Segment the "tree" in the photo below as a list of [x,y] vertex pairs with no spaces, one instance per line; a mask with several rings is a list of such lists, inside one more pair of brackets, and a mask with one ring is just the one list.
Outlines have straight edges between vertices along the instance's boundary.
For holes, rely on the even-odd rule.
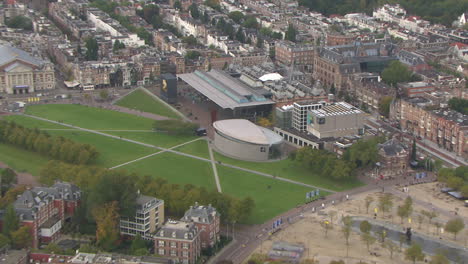
[[242,12],[238,11],[233,11],[228,14],[228,17],[232,19],[235,23],[240,24],[241,24],[241,23],[244,18],[244,14]]
[[19,225],[19,221],[12,203],[6,209],[6,211],[3,220],[3,225],[2,232],[5,236],[10,237],[11,237],[12,232],[14,232],[18,229]]
[[389,212],[391,209],[393,205],[393,196],[390,194],[387,193],[379,197],[379,209],[383,212],[381,213]]
[[414,81],[417,78],[405,65],[398,61],[392,61],[383,71],[381,75],[382,79],[382,81],[386,83],[395,87],[396,87],[397,83]]
[[454,234],[454,238],[456,241],[456,237],[459,232],[463,230],[465,226],[464,223],[463,219],[462,219],[458,217],[448,221],[445,226],[446,231]]
[[360,231],[363,233],[370,233],[370,232],[372,228],[372,225],[367,221],[365,220],[360,223]]
[[368,215],[369,208],[370,206],[374,200],[374,198],[372,196],[368,195],[367,197],[366,195],[365,202],[366,212]]
[[431,261],[428,263],[433,264],[449,264],[450,262],[444,255],[440,254],[437,254],[431,257]]
[[407,218],[411,215],[413,210],[412,203],[412,199],[409,195],[405,200],[405,201],[403,205],[398,207],[397,213],[398,215],[401,219],[401,224],[403,224],[403,218]]
[[237,32],[236,34],[236,38],[239,42],[244,43],[245,43],[245,35],[242,28],[240,27]]
[[201,55],[201,53],[197,51],[193,50],[189,50],[189,52],[188,50],[185,56],[185,59],[193,60],[197,60]]
[[326,221],[320,222],[320,224],[324,230],[325,238],[327,238],[328,230],[332,228],[330,222],[328,220],[324,220]]
[[293,42],[296,42],[296,37],[297,33],[296,30],[292,24],[290,23],[288,26],[288,28],[285,34],[285,39]]
[[408,260],[413,261],[413,263],[416,263],[416,261],[420,261],[424,260],[424,255],[422,251],[421,246],[417,244],[413,244],[408,248],[406,249],[405,254],[405,259]]
[[32,241],[32,237],[30,231],[30,227],[28,226],[22,226],[17,230],[12,232],[11,235],[11,241],[13,242],[13,246],[17,249],[19,249],[26,248],[30,246]]
[[198,43],[197,39],[192,35],[188,35],[190,36],[184,37],[182,38],[182,42],[188,44],[186,45],[193,46],[198,44]]
[[349,245],[349,239],[351,234],[353,222],[352,218],[350,216],[346,216],[342,218],[343,225],[342,230],[343,235],[345,239],[347,250],[347,255],[348,257]]
[[121,49],[125,49],[125,47],[126,47],[124,43],[119,41],[120,40],[116,40],[114,43],[113,48],[113,52],[115,52]]
[[100,98],[103,100],[107,100],[109,98],[109,94],[107,90],[101,90],[99,93]]
[[396,244],[389,240],[388,240],[384,243],[384,247],[388,250],[390,254],[390,258],[393,259],[393,254],[398,248],[398,246]]
[[434,212],[436,211],[431,211],[421,210],[421,212],[420,213],[426,217],[426,219],[427,217],[430,225],[432,223],[432,219],[438,216],[438,213]]
[[413,139],[412,148],[411,155],[411,159],[412,161],[416,161],[417,159],[417,154],[416,141],[417,140]]
[[362,233],[361,236],[361,240],[365,242],[366,246],[368,251],[370,251],[370,244],[371,246],[374,242],[375,244],[376,238],[369,233]]
[[461,98],[453,97],[448,102],[449,107],[452,109],[465,115],[468,115],[468,100],[466,99]]
[[93,208],[93,216],[96,222],[96,244],[100,247],[105,250],[111,250],[115,248],[118,244],[119,234],[119,218],[117,202],[111,202],[98,207]]
[[249,16],[246,16],[244,21],[242,25],[243,26],[247,28],[253,28],[255,29],[259,27],[259,25],[257,19],[253,16],[247,15]]
[[90,61],[94,61],[98,60],[99,47],[96,39],[92,37],[90,37],[85,40],[86,48],[87,49],[85,55],[86,60]]
[[342,260],[332,260],[332,262],[331,260],[329,264],[344,264],[346,263]]
[[[104,173],[93,186],[90,186],[87,202],[88,208],[88,216],[95,216],[95,208],[103,208],[112,211],[111,209],[119,210],[116,213],[123,216],[135,216],[137,192],[133,175],[126,174],[121,171],[105,171]],[[117,205],[111,207],[109,204],[115,202]]]
[[4,196],[3,195],[4,189],[1,187],[5,186],[7,190],[12,184],[16,184],[17,182],[17,175],[14,170],[13,170],[10,168],[4,168],[0,173],[0,197]]
[[257,122],[258,125],[264,127],[271,127],[273,126],[273,122],[269,119],[264,117],[262,117],[258,119]]
[[20,28],[26,30],[32,30],[33,28],[32,20],[27,17],[20,15],[17,16],[15,16],[7,20],[5,24],[9,27],[14,28]]
[[[134,239],[133,239],[130,247],[130,251],[132,255],[141,255],[143,249],[147,251],[146,244],[145,240],[142,239],[140,234],[137,234]],[[141,254],[138,254],[139,253]]]
[[378,106],[380,114],[388,118],[389,117],[390,109],[391,102],[393,101],[393,97],[389,96],[383,96],[380,100]]
[[174,9],[181,10],[182,10],[182,6],[180,1],[178,0],[174,2],[174,7],[173,5]]
[[189,10],[191,17],[192,15],[192,18],[196,19],[200,18],[200,13],[198,7],[195,3],[193,3],[189,6]]
[[3,247],[10,244],[10,239],[6,236],[2,234],[0,234],[0,248],[4,248]]

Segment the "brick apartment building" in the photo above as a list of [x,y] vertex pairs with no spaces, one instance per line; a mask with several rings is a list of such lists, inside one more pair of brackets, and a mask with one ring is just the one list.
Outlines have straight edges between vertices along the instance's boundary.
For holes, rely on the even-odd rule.
[[422,96],[426,93],[434,92],[435,88],[432,84],[431,84],[424,82],[411,82],[407,83],[402,83],[398,84],[398,87],[403,94],[408,97],[417,97]]
[[167,257],[172,259],[179,263],[192,264],[196,262],[201,253],[201,240],[200,233],[194,222],[175,221],[169,220],[162,227],[154,236],[155,253],[163,257]]
[[468,145],[466,141],[468,137],[468,116],[448,109],[432,110],[425,108],[431,105],[428,99],[422,98],[404,98],[396,102],[392,109],[392,118],[398,120],[402,129],[422,138],[430,141],[442,148],[455,153],[460,156],[464,157],[468,157]]
[[215,208],[210,205],[206,206],[199,206],[197,202],[194,206],[190,206],[190,209],[185,212],[184,217],[180,220],[187,222],[193,222],[198,229],[200,233],[201,247],[204,248],[212,247],[219,241],[220,237],[220,215]]
[[343,88],[349,75],[363,72],[373,72],[380,73],[392,60],[396,60],[395,54],[397,47],[390,43],[363,43],[357,42],[353,44],[337,46],[322,47],[317,50],[314,58],[313,73],[313,77],[321,81],[324,85],[329,87],[333,86],[339,90]]
[[163,224],[164,220],[164,201],[156,198],[139,194],[136,201],[136,212],[134,217],[121,217],[120,222],[120,231],[121,235],[135,236],[138,234],[144,238],[148,238]]
[[294,65],[299,67],[299,69],[308,72],[312,72],[312,67],[314,63],[314,46],[310,45],[296,44],[290,41],[278,41],[275,46],[275,57],[277,61],[286,65],[290,65],[294,63]]
[[30,227],[33,248],[37,248],[42,244],[46,244],[55,241],[59,238],[61,229],[65,221],[71,217],[80,203],[81,195],[80,189],[76,186],[72,184],[64,182],[56,182],[52,187],[36,187],[27,190],[17,198],[13,205],[16,212],[19,218],[20,225],[25,225]]

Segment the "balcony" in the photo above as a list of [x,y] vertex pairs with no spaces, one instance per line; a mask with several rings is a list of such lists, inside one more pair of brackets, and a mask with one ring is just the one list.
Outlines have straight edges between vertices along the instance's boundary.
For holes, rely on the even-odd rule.
[[40,235],[43,237],[51,237],[58,232],[59,232],[62,226],[62,223],[60,219],[55,217],[50,219],[43,224],[40,229]]

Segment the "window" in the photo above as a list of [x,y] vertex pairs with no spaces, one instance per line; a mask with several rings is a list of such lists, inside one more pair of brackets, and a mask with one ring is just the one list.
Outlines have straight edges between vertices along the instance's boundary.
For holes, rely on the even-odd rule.
[[159,240],[158,242],[158,246],[163,247],[165,246],[165,241]]
[[189,249],[189,244],[187,243],[183,243],[183,248],[185,249]]
[[158,252],[159,255],[165,255],[165,250],[163,249],[159,249]]
[[176,242],[170,242],[170,247],[172,248],[176,248],[177,245]]
[[260,152],[266,152],[266,148],[265,147],[261,147],[260,150]]
[[171,250],[170,253],[171,256],[177,256],[176,251],[177,250]]

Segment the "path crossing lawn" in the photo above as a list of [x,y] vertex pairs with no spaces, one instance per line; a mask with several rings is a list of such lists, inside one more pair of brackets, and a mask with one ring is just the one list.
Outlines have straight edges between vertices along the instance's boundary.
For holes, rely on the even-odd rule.
[[217,166],[219,176],[223,192],[240,198],[244,198],[250,196],[255,202],[255,208],[253,213],[247,223],[250,224],[259,224],[280,214],[296,206],[305,202],[305,198],[306,192],[311,191],[311,188],[297,185],[249,173],[235,169],[222,166]]
[[118,136],[122,136],[122,138],[130,139],[141,142],[165,148],[168,148],[176,146],[185,142],[187,142],[196,138],[195,136],[179,136],[169,135],[164,133],[148,132],[136,132],[114,131],[103,131],[105,133]]
[[164,104],[155,99],[142,90],[138,89],[116,102],[116,105],[144,112],[152,113],[157,115],[164,116],[171,118],[178,119],[180,118],[176,113]]
[[96,130],[115,129],[136,130],[140,129],[144,130],[148,130],[152,128],[154,120],[130,114],[104,109],[74,104],[48,104],[46,105],[31,105],[26,108],[26,114],[33,115],[56,121],[63,121],[64,123],[73,125],[84,128]]
[[3,117],[3,118],[8,121],[13,121],[17,124],[28,128],[49,129],[67,129],[69,128],[63,126],[45,121],[39,120],[25,116],[19,115],[11,115]]
[[174,150],[200,157],[204,158],[209,159],[209,154],[207,141],[203,139],[200,139],[189,144],[185,145],[179,147],[174,149]]
[[62,136],[70,139],[76,142],[89,144],[95,146],[100,155],[96,161],[95,165],[101,166],[109,168],[159,151],[158,149],[147,147],[124,141],[83,131],[72,131],[52,130],[47,132],[53,136]]
[[40,169],[48,162],[48,158],[38,154],[15,147],[10,145],[4,144],[0,144],[0,162],[4,163],[15,170],[21,172],[27,172],[33,174],[31,175],[39,176]]
[[276,176],[290,179],[312,185],[333,190],[340,191],[364,185],[360,181],[356,180],[345,182],[338,182],[332,179],[324,178],[310,170],[297,165],[294,161],[288,158],[284,160],[268,162],[255,162],[243,161],[227,157],[219,153],[215,152],[214,155],[216,161],[220,161],[223,163],[229,164],[253,170],[270,174]]
[[209,190],[215,189],[215,182],[211,165],[209,162],[202,161],[187,157],[166,152],[121,167],[118,169],[123,169],[128,171],[137,173],[141,175],[149,175],[166,179],[170,183],[185,185],[186,184],[192,184],[198,186],[205,187]]

